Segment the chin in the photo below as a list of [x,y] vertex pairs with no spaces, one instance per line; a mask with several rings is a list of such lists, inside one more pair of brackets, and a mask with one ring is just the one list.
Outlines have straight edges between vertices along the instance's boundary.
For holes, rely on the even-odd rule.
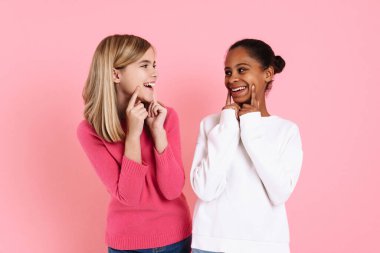
[[153,102],[153,97],[148,97],[150,96],[145,97],[145,96],[141,98],[140,98],[143,103],[149,103]]
[[234,98],[233,101],[238,104],[250,103],[250,97],[246,98],[248,97],[237,97],[239,98]]

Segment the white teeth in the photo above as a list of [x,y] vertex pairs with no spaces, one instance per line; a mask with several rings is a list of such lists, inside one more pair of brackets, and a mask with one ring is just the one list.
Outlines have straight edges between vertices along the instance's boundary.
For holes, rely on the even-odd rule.
[[148,82],[143,84],[145,85],[143,86],[148,87],[154,87],[155,85],[155,83],[153,82]]
[[239,91],[242,90],[243,90],[247,87],[239,87],[237,88],[230,89],[234,92]]

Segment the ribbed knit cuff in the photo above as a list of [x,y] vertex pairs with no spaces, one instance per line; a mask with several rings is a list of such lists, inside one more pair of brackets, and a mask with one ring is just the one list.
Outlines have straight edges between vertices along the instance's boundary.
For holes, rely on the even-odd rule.
[[154,147],[154,153],[157,167],[166,167],[171,159],[175,159],[174,155],[171,148],[169,144],[167,146],[162,153],[159,153]]
[[161,191],[165,198],[169,200],[173,200],[179,197],[182,191],[184,183],[185,177],[183,168],[179,161],[175,157],[172,149],[169,144],[162,154],[155,151],[155,156],[157,172],[157,179],[158,185]]
[[125,156],[123,156],[122,161],[122,165],[121,174],[127,174],[132,175],[138,177],[145,176],[145,175],[148,170],[148,166],[143,163],[144,164],[140,164],[130,159]]
[[122,202],[127,205],[131,206],[135,206],[139,204],[141,195],[145,180],[145,177],[148,170],[148,166],[137,163],[131,160],[124,156],[122,162],[121,170],[118,185],[119,193],[119,197]]
[[245,114],[240,117],[240,121],[241,137],[243,138],[247,137],[252,138],[258,138],[264,135],[265,128],[261,127],[261,120],[262,120],[260,112],[251,112],[246,114]]
[[236,117],[236,113],[234,109],[225,109],[223,110],[222,110],[220,118],[220,125],[227,127],[234,127],[238,128],[239,126],[239,125],[238,121]]
[[241,124],[243,122],[258,122],[261,118],[261,112],[250,112],[245,114],[241,116],[240,115],[240,120]]

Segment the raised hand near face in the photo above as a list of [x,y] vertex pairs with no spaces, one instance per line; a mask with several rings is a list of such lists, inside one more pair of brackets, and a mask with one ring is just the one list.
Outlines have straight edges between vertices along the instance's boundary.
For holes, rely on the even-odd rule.
[[235,110],[236,117],[238,118],[238,113],[240,109],[241,109],[239,105],[235,103],[232,103],[230,91],[228,91],[226,102],[224,108],[223,106],[223,110],[226,109],[231,109]]
[[239,117],[247,113],[252,112],[256,112],[260,111],[259,106],[259,102],[256,97],[255,87],[253,86],[252,85],[251,92],[251,97],[250,104],[244,103],[238,113],[238,117]]
[[146,122],[152,134],[153,135],[158,132],[164,130],[164,125],[163,127],[167,114],[167,109],[160,103],[154,98],[154,100],[149,104],[148,111],[148,117],[146,118]]
[[135,90],[130,100],[126,109],[126,116],[128,132],[127,134],[132,137],[140,137],[141,134],[143,129],[144,123],[145,118],[147,118],[148,114],[147,110],[144,108],[144,104],[141,101],[137,100],[138,95],[140,87],[138,86]]

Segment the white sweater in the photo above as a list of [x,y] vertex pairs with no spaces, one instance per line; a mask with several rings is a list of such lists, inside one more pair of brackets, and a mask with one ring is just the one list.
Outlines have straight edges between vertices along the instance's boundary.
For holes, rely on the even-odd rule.
[[258,252],[263,253],[289,253],[289,233],[285,203],[293,191],[300,173],[303,154],[299,131],[296,124],[277,116],[261,117],[260,112],[247,113],[240,118],[240,123],[236,118],[234,109],[227,109],[216,115],[211,115],[202,120],[200,124],[200,129],[190,176],[192,188],[198,197],[194,212],[192,247],[203,250],[230,253]]

